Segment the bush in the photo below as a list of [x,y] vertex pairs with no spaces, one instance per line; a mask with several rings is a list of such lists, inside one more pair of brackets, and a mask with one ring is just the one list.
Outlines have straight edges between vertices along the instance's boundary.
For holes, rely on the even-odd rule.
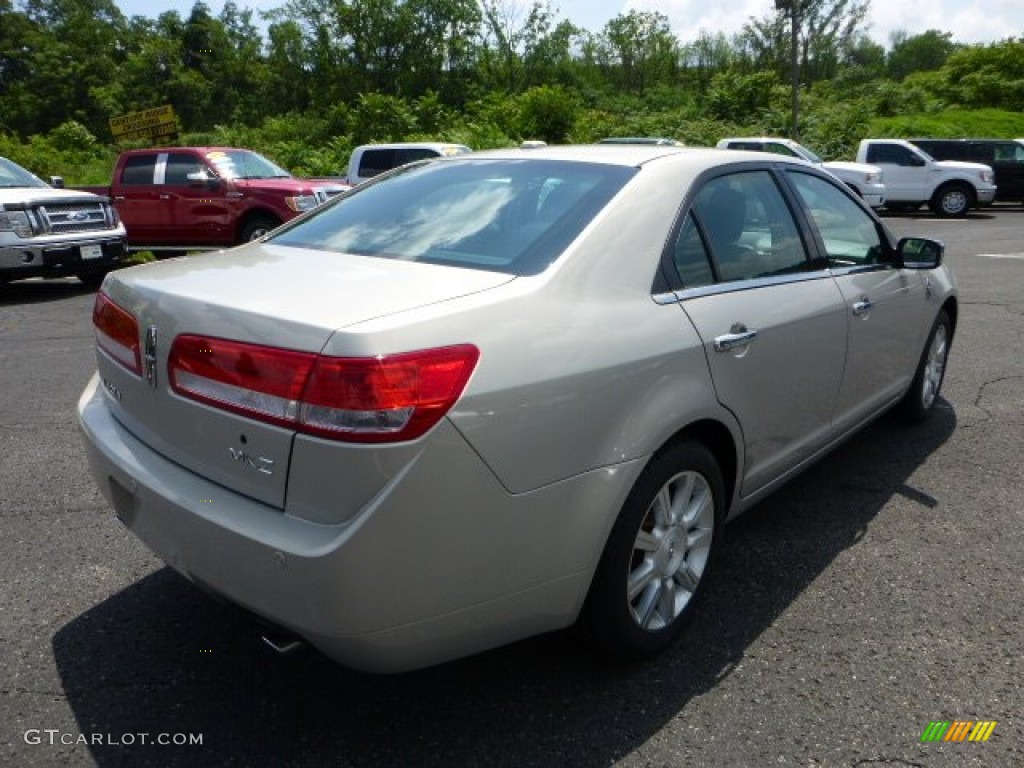
[[578,107],[575,97],[560,87],[538,86],[528,90],[517,98],[518,113],[517,133],[521,139],[539,139],[551,143],[563,143],[567,142],[575,120]]

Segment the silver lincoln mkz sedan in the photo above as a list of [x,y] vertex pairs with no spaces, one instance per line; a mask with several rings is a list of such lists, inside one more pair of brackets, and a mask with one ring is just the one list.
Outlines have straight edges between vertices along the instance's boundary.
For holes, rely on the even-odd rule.
[[676,638],[713,573],[724,524],[891,406],[922,420],[936,403],[958,314],[955,286],[939,243],[917,237],[896,242],[880,221],[835,178],[799,161],[757,153],[627,145],[497,151],[409,165],[345,194],[258,241],[238,249],[118,271],[107,277],[94,308],[98,370],[78,404],[91,470],[121,521],[163,560],[189,578],[356,669],[392,672],[424,666],[580,622],[601,645],[626,656],[653,654]]

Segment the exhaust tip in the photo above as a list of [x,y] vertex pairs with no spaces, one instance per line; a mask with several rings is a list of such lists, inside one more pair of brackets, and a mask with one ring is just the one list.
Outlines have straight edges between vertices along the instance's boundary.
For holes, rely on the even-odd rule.
[[304,647],[305,643],[301,639],[282,630],[264,628],[261,632],[260,636],[263,642],[273,650],[282,655],[290,654]]

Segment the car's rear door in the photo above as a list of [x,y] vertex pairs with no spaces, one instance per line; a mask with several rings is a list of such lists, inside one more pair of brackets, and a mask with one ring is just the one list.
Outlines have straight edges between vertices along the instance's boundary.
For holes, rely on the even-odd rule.
[[678,293],[682,306],[701,336],[719,401],[735,415],[743,431],[745,466],[741,492],[747,497],[791,469],[828,442],[831,434],[831,417],[838,391],[846,352],[846,319],[843,298],[827,270],[809,260],[807,244],[767,162],[763,168],[725,174],[705,181],[675,238],[673,261],[683,288]]
[[160,234],[169,227],[169,209],[165,201],[160,198],[160,193],[155,181],[155,172],[160,154],[153,152],[127,155],[120,167],[120,176],[114,180],[113,199],[118,212],[127,230],[129,242],[135,244],[157,242]]
[[835,430],[842,432],[859,423],[896,399],[905,391],[914,373],[928,319],[924,305],[927,300],[925,281],[920,272],[900,268],[895,262],[890,245],[877,221],[840,185],[797,168],[786,172],[816,234],[816,246],[824,253],[846,305],[849,321],[847,359],[834,418]]

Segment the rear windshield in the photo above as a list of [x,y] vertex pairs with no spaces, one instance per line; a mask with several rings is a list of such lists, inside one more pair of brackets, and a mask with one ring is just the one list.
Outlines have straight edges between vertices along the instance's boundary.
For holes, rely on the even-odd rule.
[[556,259],[590,221],[636,172],[635,168],[598,164],[533,159],[513,160],[474,159],[437,161],[409,168],[353,192],[270,238],[274,244],[528,275],[540,272]]

